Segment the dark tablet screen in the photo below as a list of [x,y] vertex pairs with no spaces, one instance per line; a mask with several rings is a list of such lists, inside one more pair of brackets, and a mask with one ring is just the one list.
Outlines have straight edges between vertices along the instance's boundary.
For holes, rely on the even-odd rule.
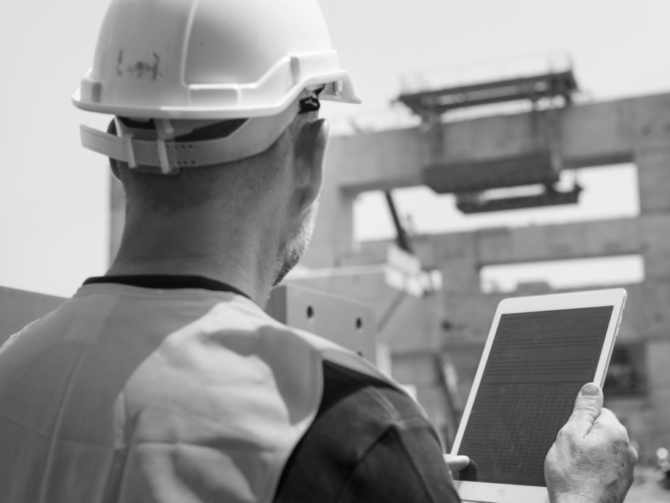
[[473,462],[470,467],[460,473],[459,480],[534,486],[545,486],[544,471],[544,460],[555,439],[557,433],[571,414],[577,394],[584,383],[593,381],[613,308],[612,306],[502,315],[464,435],[458,453],[470,456]]

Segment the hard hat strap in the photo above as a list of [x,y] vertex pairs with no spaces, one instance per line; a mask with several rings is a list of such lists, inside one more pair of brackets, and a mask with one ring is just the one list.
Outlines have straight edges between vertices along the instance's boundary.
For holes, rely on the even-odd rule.
[[173,138],[175,131],[169,119],[158,119],[154,121],[156,129],[157,135],[156,143],[162,175],[167,175],[172,173],[172,169],[167,151],[166,140]]
[[128,165],[131,169],[137,168],[137,162],[134,153],[132,142],[134,134],[125,128],[122,122],[119,118],[115,118],[116,130],[119,134],[119,136],[123,141],[123,148],[128,160],[126,161]]

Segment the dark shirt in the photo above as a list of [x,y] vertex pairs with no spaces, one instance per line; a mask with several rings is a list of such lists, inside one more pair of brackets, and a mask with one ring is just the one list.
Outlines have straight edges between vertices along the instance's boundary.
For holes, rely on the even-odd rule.
[[322,503],[379,502],[433,502],[448,503],[460,501],[442,456],[441,445],[436,432],[419,411],[412,399],[384,382],[329,362],[324,362],[324,392],[321,405],[316,419],[291,456],[284,470],[276,496],[275,503],[318,502]]
[[[412,399],[385,382],[330,362],[323,362],[324,390],[319,410],[312,425],[292,453],[284,469],[275,497],[275,503],[417,502],[454,503],[460,501],[442,456],[441,444],[435,430],[423,416]],[[119,276],[102,278],[91,278],[85,283],[119,283],[138,287],[167,289],[182,288],[197,288],[245,294],[229,286],[211,279],[188,276]]]

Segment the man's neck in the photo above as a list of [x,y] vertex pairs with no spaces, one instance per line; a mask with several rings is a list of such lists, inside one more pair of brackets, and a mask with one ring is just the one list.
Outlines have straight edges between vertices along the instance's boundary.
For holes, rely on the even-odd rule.
[[251,235],[239,226],[228,230],[196,228],[185,222],[172,221],[168,226],[149,225],[145,222],[138,226],[130,222],[126,227],[118,255],[107,272],[106,276],[159,274],[164,275],[198,275],[226,283],[245,293],[260,306],[265,306],[274,281],[274,267],[276,253],[272,235],[267,232],[262,235]]

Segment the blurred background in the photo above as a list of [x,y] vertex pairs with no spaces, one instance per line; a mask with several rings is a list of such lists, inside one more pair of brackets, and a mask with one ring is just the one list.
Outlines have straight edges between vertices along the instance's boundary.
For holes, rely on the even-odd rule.
[[[366,302],[376,308],[380,361],[401,381],[411,387],[446,440],[453,439],[497,302],[507,296],[618,286],[628,289],[629,299],[606,385],[607,404],[624,421],[640,451],[641,464],[653,466],[659,447],[670,447],[670,98],[670,70],[665,52],[670,4],[664,0],[566,0],[560,3],[538,0],[413,0],[320,0],[343,66],[352,72],[363,106],[325,105],[323,112],[331,124],[332,138],[318,230],[308,255],[289,281]],[[9,4],[0,18],[3,112],[0,122],[0,286],[69,297],[86,277],[103,274],[117,246],[123,224],[122,191],[111,183],[105,159],[79,147],[78,124],[104,128],[109,118],[75,110],[69,98],[90,65],[106,2],[70,0],[64,4],[42,0]],[[650,484],[657,472],[641,472],[628,501],[652,501],[658,484]],[[397,272],[395,279],[388,274],[389,263]]]

